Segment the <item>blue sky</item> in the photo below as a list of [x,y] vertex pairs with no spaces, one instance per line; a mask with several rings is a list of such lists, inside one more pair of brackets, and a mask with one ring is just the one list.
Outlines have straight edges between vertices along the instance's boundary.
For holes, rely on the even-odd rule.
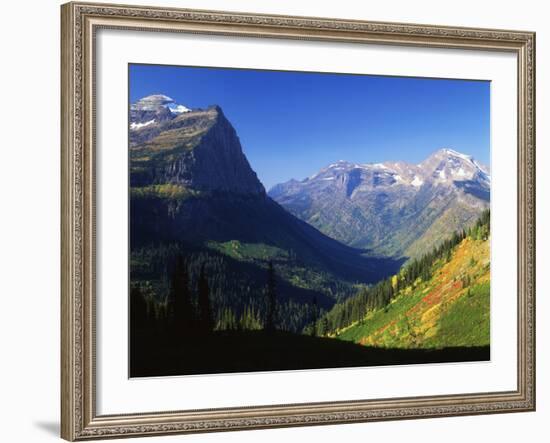
[[203,108],[215,104],[220,106],[237,131],[246,156],[266,188],[293,178],[301,180],[336,160],[364,163],[400,160],[418,163],[438,149],[446,147],[471,155],[483,163],[489,165],[490,135],[490,82],[478,81],[313,73],[143,65],[131,64],[129,70],[131,103],[146,95],[163,93],[189,108]]

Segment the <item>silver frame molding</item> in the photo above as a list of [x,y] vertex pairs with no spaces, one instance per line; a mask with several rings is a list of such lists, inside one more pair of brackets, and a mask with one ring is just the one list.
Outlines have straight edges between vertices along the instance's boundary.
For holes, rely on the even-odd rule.
[[[61,240],[61,318],[61,436],[70,441],[104,438],[268,428],[525,411],[535,411],[535,34],[531,32],[372,22],[149,7],[82,3],[76,2],[61,6],[61,69],[62,83],[61,112]],[[518,81],[518,340],[518,378],[516,391],[504,392],[312,403],[236,408],[154,412],[143,414],[97,415],[95,404],[95,211],[94,118],[95,114],[94,39],[96,30],[100,28],[291,39],[470,49],[511,52],[517,55]]]

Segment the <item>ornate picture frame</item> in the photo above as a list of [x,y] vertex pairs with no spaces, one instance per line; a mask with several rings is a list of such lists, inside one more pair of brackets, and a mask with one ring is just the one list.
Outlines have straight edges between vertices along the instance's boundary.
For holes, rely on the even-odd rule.
[[[335,19],[296,17],[72,2],[62,6],[61,72],[62,76],[62,121],[61,232],[62,245],[61,344],[61,436],[69,441],[108,438],[314,425],[529,411],[535,411],[535,34],[531,32],[463,28],[442,26],[369,22]],[[518,205],[517,222],[517,389],[508,391],[423,396],[288,404],[138,413],[130,411],[114,415],[97,415],[96,358],[96,197],[95,128],[96,106],[95,38],[98,29],[186,33],[210,35],[367,44],[428,48],[467,49],[513,53],[517,56],[517,157],[518,161],[517,178]]]

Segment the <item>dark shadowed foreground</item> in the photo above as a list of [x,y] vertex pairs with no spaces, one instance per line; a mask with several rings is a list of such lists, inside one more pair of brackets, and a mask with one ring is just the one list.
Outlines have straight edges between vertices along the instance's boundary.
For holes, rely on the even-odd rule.
[[490,359],[490,347],[461,347],[441,349],[395,349],[373,348],[335,339],[293,334],[283,332],[243,331],[241,332],[217,332],[210,335],[187,339],[172,343],[166,341],[150,340],[141,337],[133,342],[130,366],[130,377],[137,377],[225,373],[308,369],[391,365],[408,364],[477,361],[486,361]]

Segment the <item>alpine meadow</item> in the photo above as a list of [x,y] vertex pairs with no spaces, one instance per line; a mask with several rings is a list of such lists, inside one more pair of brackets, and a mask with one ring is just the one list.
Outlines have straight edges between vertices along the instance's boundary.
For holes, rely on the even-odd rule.
[[490,84],[483,81],[389,77],[364,75],[130,64],[129,69],[128,149],[129,169],[129,253],[130,377],[138,377],[476,361],[490,360],[490,194]]

